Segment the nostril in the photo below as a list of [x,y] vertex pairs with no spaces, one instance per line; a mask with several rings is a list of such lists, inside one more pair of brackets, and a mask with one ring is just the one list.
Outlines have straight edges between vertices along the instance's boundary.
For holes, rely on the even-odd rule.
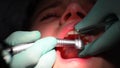
[[80,12],[75,13],[81,18],[84,18],[86,16]]
[[65,21],[68,20],[68,19],[71,15],[71,13],[68,13],[64,18]]

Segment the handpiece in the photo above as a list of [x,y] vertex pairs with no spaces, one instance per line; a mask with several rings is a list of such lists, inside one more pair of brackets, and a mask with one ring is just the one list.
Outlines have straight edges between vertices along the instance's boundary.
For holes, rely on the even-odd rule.
[[[11,58],[10,54],[13,55],[18,53],[32,46],[34,43],[30,43],[28,44],[23,44],[19,45],[9,48],[3,50],[3,58],[7,63],[10,62],[10,58]],[[83,48],[83,42],[79,39],[72,40],[62,39],[57,39],[57,44],[59,44],[55,46],[58,47],[63,47],[64,45],[69,47],[69,46],[73,45],[71,46],[75,45],[76,48],[82,50]]]
[[[82,47],[83,44],[81,40],[79,39],[71,40],[61,39],[57,39],[57,44],[59,44],[55,46],[57,47],[61,47],[65,45],[66,46],[76,45],[74,46],[78,49],[82,49],[83,45]],[[12,52],[14,54],[18,53],[32,46],[34,43],[30,43],[28,44],[23,44],[19,45],[6,49],[5,50],[9,52]]]
[[82,49],[83,45],[83,43],[81,39],[70,40],[62,39],[58,39],[57,41],[57,45],[58,43],[59,45],[55,47],[65,46],[63,45],[69,46],[73,45],[78,49]]

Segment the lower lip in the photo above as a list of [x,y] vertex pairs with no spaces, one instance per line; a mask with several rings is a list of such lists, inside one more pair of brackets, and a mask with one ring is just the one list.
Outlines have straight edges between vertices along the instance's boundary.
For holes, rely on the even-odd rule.
[[90,59],[93,57],[80,58],[73,58],[65,59],[62,57],[61,56],[61,52],[59,51],[57,51],[57,58],[55,63],[53,67],[54,68],[93,68],[91,67],[85,67],[90,65],[89,62],[93,60]]

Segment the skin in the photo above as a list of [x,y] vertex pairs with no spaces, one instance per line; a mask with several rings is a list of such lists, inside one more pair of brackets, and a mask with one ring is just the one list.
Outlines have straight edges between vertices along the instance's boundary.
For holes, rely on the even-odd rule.
[[[32,18],[32,23],[33,21],[32,25],[31,30],[39,30],[41,32],[42,36],[42,38],[49,36],[54,36],[54,37],[63,39],[66,35],[69,32],[74,30],[74,26],[86,16],[89,11],[92,7],[93,6],[93,2],[91,2],[88,0],[49,0],[49,2],[45,0],[42,0],[44,1],[40,3],[36,9],[37,9],[37,10]],[[102,58],[101,57],[97,57],[81,58],[77,58],[65,59],[61,57],[61,52],[56,50],[57,54],[57,58],[54,65],[53,64],[53,68],[112,68],[112,65]],[[97,37],[95,36],[92,38],[94,39]],[[82,15],[77,14],[77,12],[81,14]]]

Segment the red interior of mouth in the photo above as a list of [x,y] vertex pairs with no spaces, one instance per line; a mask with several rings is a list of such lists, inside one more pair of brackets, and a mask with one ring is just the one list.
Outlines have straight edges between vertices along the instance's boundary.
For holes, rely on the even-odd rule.
[[[57,47],[56,46],[56,50],[59,50],[61,53],[62,58],[67,59],[74,58],[78,58],[78,53],[81,51],[75,47],[73,46],[75,45],[68,47],[69,46]],[[75,35],[68,35],[70,36],[63,38],[66,39],[73,40],[78,38],[79,37],[82,41],[83,39],[84,44],[85,44],[90,41],[87,40],[83,38],[85,37],[83,36],[81,36],[77,34],[73,34]]]

